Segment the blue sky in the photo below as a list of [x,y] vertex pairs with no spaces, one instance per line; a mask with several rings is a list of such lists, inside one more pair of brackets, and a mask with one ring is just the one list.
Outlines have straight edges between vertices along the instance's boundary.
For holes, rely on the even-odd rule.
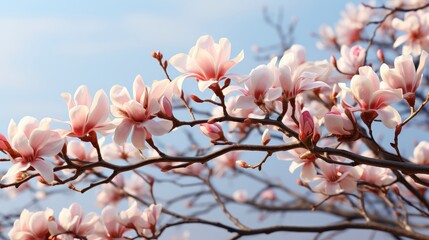
[[274,30],[265,24],[262,17],[262,7],[266,6],[272,12],[276,13],[279,6],[283,7],[285,15],[285,22],[289,22],[292,16],[297,16],[296,42],[305,45],[310,59],[321,59],[330,56],[325,52],[321,52],[315,48],[315,39],[309,36],[311,32],[316,32],[321,23],[333,24],[339,17],[339,11],[344,8],[344,2],[339,0],[326,2],[305,0],[301,1],[265,1],[257,0],[250,2],[242,0],[236,1],[208,1],[191,0],[182,2],[162,1],[128,1],[124,2],[110,1],[82,1],[64,2],[52,1],[36,2],[28,1],[24,4],[15,2],[0,2],[0,85],[3,91],[0,97],[0,131],[5,133],[10,118],[17,120],[26,115],[31,115],[39,118],[47,116],[63,119],[67,117],[65,105],[60,95],[61,92],[74,92],[79,85],[84,84],[88,85],[93,93],[102,87],[107,93],[114,84],[129,86],[136,75],[141,74],[146,81],[165,78],[156,63],[150,56],[152,51],[161,50],[167,58],[179,52],[187,52],[200,35],[210,34],[216,38],[227,37],[232,43],[234,55],[242,49],[245,51],[245,60],[234,70],[240,73],[247,73],[258,64],[251,49],[255,45],[266,46],[278,41]]
[[[74,92],[79,85],[84,84],[88,85],[93,93],[102,88],[108,93],[112,85],[119,84],[129,87],[137,74],[141,74],[147,83],[153,80],[164,78],[162,71],[151,57],[151,52],[160,50],[167,59],[177,53],[186,52],[193,46],[198,37],[207,34],[213,35],[215,39],[226,37],[230,39],[233,48],[232,55],[236,56],[243,48],[246,58],[233,70],[237,73],[247,73],[259,64],[251,50],[254,45],[267,46],[278,41],[273,29],[263,23],[262,8],[267,6],[270,12],[276,13],[279,7],[283,7],[286,24],[294,15],[298,21],[295,37],[297,43],[305,45],[309,59],[318,60],[329,58],[329,52],[322,52],[315,47],[316,39],[310,36],[323,23],[333,25],[340,17],[340,11],[346,6],[343,0],[320,1],[308,0],[293,1],[275,0],[271,1],[255,0],[250,1],[242,0],[202,1],[198,0],[174,1],[72,1],[12,1],[0,3],[0,104],[0,132],[7,133],[7,125],[12,117],[17,121],[24,116],[29,115],[39,118],[50,117],[64,120],[68,118],[66,105],[60,95],[63,92]],[[58,206],[57,210],[72,203],[64,201],[65,205]],[[284,164],[286,172],[289,164]]]

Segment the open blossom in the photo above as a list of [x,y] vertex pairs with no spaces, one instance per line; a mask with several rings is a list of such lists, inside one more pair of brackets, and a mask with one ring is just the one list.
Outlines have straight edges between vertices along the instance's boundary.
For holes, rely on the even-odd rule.
[[[245,88],[235,88],[241,91],[243,95],[238,97],[236,102],[235,107],[240,109],[251,109],[257,106],[259,106],[264,112],[268,111],[273,101],[281,97],[282,92],[280,88],[274,88],[273,85],[276,78],[276,73],[275,64],[278,58],[273,58],[268,65],[260,65],[252,70],[250,73],[249,78],[245,83]],[[229,88],[234,90],[234,87]]]
[[337,41],[339,45],[347,45],[349,46],[361,39],[361,34],[364,29],[372,16],[374,14],[373,10],[361,4],[357,6],[351,3],[346,5],[346,10],[341,13],[342,19],[336,24]]
[[236,167],[236,161],[239,160],[240,155],[241,155],[239,151],[230,151],[232,152],[228,152],[216,158],[214,171],[217,175],[222,176],[223,176],[228,169],[231,169],[233,171],[235,171]]
[[76,90],[73,101],[70,93],[63,93],[62,96],[65,100],[68,107],[71,129],[70,131],[64,131],[64,134],[73,137],[83,137],[93,131],[98,132],[104,135],[110,132],[115,126],[109,121],[109,107],[108,98],[104,91],[102,90],[97,91],[93,100],[90,94],[88,87],[82,85]]
[[365,50],[362,46],[356,45],[352,47],[348,47],[347,45],[343,45],[341,48],[341,56],[337,62],[337,66],[340,71],[345,74],[353,75],[357,73],[358,73],[358,69],[363,65],[365,57]]
[[57,234],[69,232],[73,234],[62,234],[60,239],[74,239],[73,237],[74,235],[83,236],[87,236],[91,234],[94,229],[94,225],[99,221],[99,217],[94,213],[90,213],[85,215],[81,206],[76,203],[72,203],[69,208],[63,208],[59,214]]
[[93,146],[90,146],[90,148],[88,151],[86,145],[82,142],[80,140],[80,142],[72,140],[67,145],[67,154],[68,152],[70,158],[74,158],[80,161],[74,162],[78,164],[85,162],[95,162],[98,158],[97,152]]
[[35,118],[27,116],[21,119],[18,125],[12,120],[10,122],[8,131],[12,149],[9,149],[9,154],[11,158],[12,166],[2,178],[3,179],[14,179],[17,173],[28,170],[31,166],[43,177],[46,182],[51,183],[54,179],[54,165],[50,162],[45,160],[44,158],[54,156],[60,152],[64,144],[64,139],[57,132],[50,130],[48,125],[49,119],[44,119],[40,122]]
[[392,27],[397,30],[406,32],[406,34],[398,37],[392,47],[396,48],[402,44],[404,44],[402,50],[402,54],[411,54],[415,56],[419,55],[423,50],[429,50],[429,13],[425,11],[413,11],[405,13],[404,20],[398,18],[392,19]]
[[[355,100],[359,105],[359,107],[350,108],[351,111],[362,111],[363,114],[370,114],[375,113],[380,116],[382,121],[386,127],[393,128],[401,122],[401,118],[399,114],[390,104],[396,103],[402,99],[402,90],[398,89],[384,89],[380,87],[380,81],[378,77],[371,67],[367,66],[359,68],[359,75],[355,75],[351,80],[350,89],[346,88],[344,84],[339,84],[343,89],[352,95]],[[368,119],[371,121],[374,119]]]
[[102,155],[105,161],[106,160],[117,160],[121,159],[132,162],[135,162],[142,159],[138,150],[130,143],[124,143],[120,145],[116,144],[115,142],[105,145],[101,148]]
[[111,239],[125,239],[124,234],[130,229],[120,223],[119,218],[114,207],[109,205],[104,207],[102,211],[100,221],[94,224],[92,233],[88,237],[88,239],[100,240]]
[[317,158],[316,162],[322,174],[317,176],[316,180],[322,181],[312,189],[315,191],[328,195],[333,195],[338,194],[342,192],[352,192],[356,191],[357,187],[357,182],[360,178],[362,174],[362,169],[359,167],[352,167],[334,164],[328,163]]
[[137,76],[134,81],[133,88],[133,99],[125,87],[117,85],[113,86],[110,92],[111,100],[113,104],[111,108],[112,115],[121,120],[115,131],[114,138],[115,143],[121,145],[126,141],[131,131],[132,131],[132,142],[135,147],[139,149],[146,149],[145,140],[150,139],[152,135],[158,136],[163,135],[170,131],[172,127],[172,122],[167,120],[153,120],[161,109],[160,108],[159,100],[164,93],[167,87],[163,82],[155,82],[152,87],[152,89],[145,85],[141,76]]
[[322,49],[335,49],[336,45],[336,38],[334,30],[333,31],[332,27],[325,25],[321,25],[319,29],[319,37],[320,41],[316,43],[317,48]]
[[306,57],[305,48],[300,45],[292,45],[290,49],[286,50],[280,60],[275,85],[283,90],[283,96],[287,99],[295,98],[299,93],[317,88],[326,87],[330,87],[325,83],[320,80],[330,71],[330,65],[326,62],[306,62]]
[[391,170],[387,168],[383,168],[367,165],[361,165],[359,166],[363,169],[362,175],[360,180],[366,182],[379,186],[385,186],[391,184],[395,179],[395,178],[392,174]]
[[380,68],[380,73],[384,83],[389,87],[393,89],[401,89],[405,99],[407,100],[410,106],[414,106],[415,98],[415,93],[420,85],[422,80],[424,68],[427,62],[428,54],[426,51],[422,51],[420,57],[419,65],[416,71],[414,64],[412,56],[410,55],[403,55],[395,58],[394,64],[394,68],[389,68],[387,64],[383,64]]
[[326,113],[324,117],[325,121],[324,121],[326,129],[330,132],[335,135],[344,136],[348,136],[353,134],[356,130],[354,125],[356,121],[356,120],[354,116],[350,111],[347,115],[346,113],[347,109],[345,109],[335,106],[333,106],[331,110],[327,113]]
[[174,81],[180,94],[184,78],[194,78],[198,80],[198,85],[200,90],[203,91],[212,84],[224,79],[234,77],[234,75],[226,74],[229,69],[233,67],[243,59],[244,55],[242,50],[235,58],[230,59],[231,49],[231,44],[227,38],[220,38],[219,43],[215,43],[213,37],[206,35],[198,39],[195,46],[191,48],[188,54],[181,53],[174,56],[168,61],[180,72],[184,74],[174,80]]
[[417,164],[424,165],[429,165],[429,142],[423,141],[422,141],[414,148],[413,157],[411,160],[413,162]]
[[50,220],[53,216],[53,210],[48,208],[45,211],[31,212],[26,209],[23,210],[20,216],[20,218],[15,221],[13,226],[8,235],[10,239],[15,240],[29,239],[38,240],[43,240],[47,239],[52,235],[50,230],[56,230],[56,223]]
[[299,177],[306,182],[313,181],[316,177],[317,173],[316,168],[314,164],[316,159],[316,157],[312,154],[305,148],[295,148],[297,149],[292,149],[288,151],[278,152],[276,157],[281,160],[293,160],[288,170],[292,173],[298,168],[302,166],[301,172]]
[[124,180],[123,175],[117,175],[112,179],[111,183],[102,185],[102,189],[97,195],[97,205],[100,206],[105,206],[109,204],[115,204],[119,202],[124,196],[122,189],[124,188],[125,184]]

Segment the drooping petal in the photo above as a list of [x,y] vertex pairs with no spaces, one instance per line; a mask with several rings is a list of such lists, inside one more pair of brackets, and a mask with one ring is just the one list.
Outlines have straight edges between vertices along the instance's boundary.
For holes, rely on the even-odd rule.
[[46,182],[51,183],[54,181],[54,171],[53,173],[54,166],[53,164],[47,161],[39,159],[36,159],[30,163],[31,166],[35,168],[38,173],[43,177]]
[[116,128],[114,136],[114,142],[119,145],[124,144],[127,139],[130,133],[133,126],[131,120],[127,119],[123,119],[122,121]]

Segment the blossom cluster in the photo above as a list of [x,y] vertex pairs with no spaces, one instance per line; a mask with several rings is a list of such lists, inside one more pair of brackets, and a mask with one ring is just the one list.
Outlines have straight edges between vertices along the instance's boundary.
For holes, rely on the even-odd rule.
[[127,237],[132,237],[136,234],[141,237],[151,238],[155,236],[157,229],[157,223],[159,219],[162,208],[161,204],[155,205],[151,205],[143,211],[140,210],[136,201],[133,201],[127,210],[118,213],[114,207],[110,206],[106,206],[99,215],[93,212],[86,214],[80,205],[75,203],[71,204],[68,208],[63,208],[56,219],[53,209],[48,208],[44,211],[31,212],[26,209],[23,210],[19,218],[15,222],[8,235],[10,239],[83,239],[124,239]]

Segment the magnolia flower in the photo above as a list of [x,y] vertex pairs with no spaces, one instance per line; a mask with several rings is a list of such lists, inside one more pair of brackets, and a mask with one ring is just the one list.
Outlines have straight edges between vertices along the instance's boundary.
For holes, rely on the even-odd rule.
[[373,10],[361,4],[356,6],[351,3],[346,5],[346,10],[341,13],[342,19],[337,23],[336,27],[337,37],[337,41],[339,45],[347,45],[349,46],[361,39],[360,35],[374,13]]
[[147,208],[145,209],[142,215],[145,224],[143,228],[142,232],[144,236],[150,236],[155,234],[156,230],[156,225],[159,219],[162,210],[162,206],[161,204],[157,204],[157,205],[152,204]]
[[74,235],[83,236],[87,236],[91,234],[94,229],[94,225],[99,221],[99,217],[94,213],[90,213],[85,216],[82,207],[76,203],[72,203],[69,208],[63,208],[59,214],[58,225],[58,234],[65,233],[71,233],[64,236],[63,234],[60,239],[74,239],[73,237]]
[[245,203],[248,199],[248,194],[246,190],[242,189],[238,190],[236,190],[233,194],[233,198],[236,202],[241,203]]
[[396,179],[392,174],[391,170],[387,168],[382,168],[373,166],[365,165],[360,165],[363,171],[360,180],[366,182],[373,184],[377,186],[385,186],[391,184]]
[[100,206],[106,206],[109,204],[115,204],[119,202],[124,196],[122,189],[123,189],[125,185],[123,175],[116,175],[112,180],[110,184],[106,184],[102,185],[102,189],[97,195],[97,205]]
[[260,194],[259,198],[263,201],[267,201],[272,202],[276,200],[276,196],[275,192],[271,189],[267,189],[265,190]]
[[251,71],[249,78],[245,83],[245,88],[235,87],[230,87],[230,89],[237,89],[241,91],[244,95],[238,97],[235,106],[237,108],[248,109],[252,109],[258,105],[263,111],[267,113],[273,101],[281,97],[282,92],[280,88],[273,88],[273,85],[276,78],[276,74],[275,65],[277,58],[273,58],[268,65],[260,65]]
[[222,128],[220,124],[215,122],[216,123],[211,124],[207,123],[203,123],[199,125],[200,127],[201,132],[205,135],[210,138],[212,142],[220,141],[224,141],[226,140],[224,136]]
[[[350,89],[346,88],[344,84],[339,84],[341,88],[351,94],[355,100],[359,105],[359,107],[350,108],[351,111],[362,111],[363,114],[371,114],[376,113],[375,117],[380,114],[382,121],[386,127],[393,128],[401,122],[401,118],[398,112],[392,107],[390,105],[401,100],[402,98],[402,90],[398,89],[384,89],[380,88],[380,81],[378,77],[371,67],[367,66],[359,68],[359,75],[355,75],[351,80]],[[365,115],[361,115],[365,122],[371,122],[375,118],[365,119]]]
[[64,140],[59,133],[49,130],[48,119],[44,119],[39,123],[35,118],[27,116],[21,119],[18,125],[12,120],[10,122],[8,131],[12,149],[9,149],[9,155],[13,164],[12,166],[2,178],[2,179],[14,179],[17,173],[28,170],[31,167],[35,169],[44,179],[46,182],[51,183],[54,179],[54,165],[43,158],[54,156],[60,152],[64,144]]
[[324,117],[324,121],[326,129],[330,132],[335,135],[342,136],[348,136],[353,134],[356,130],[354,125],[356,121],[355,117],[354,116],[351,112],[346,113],[347,109],[341,108],[342,107],[333,106],[330,112],[326,113]]
[[88,239],[100,240],[109,239],[125,239],[124,234],[130,229],[120,223],[120,219],[118,216],[114,207],[108,204],[102,211],[100,221],[93,225],[94,230],[88,237]]
[[384,83],[389,87],[393,89],[401,89],[405,99],[406,99],[410,106],[414,107],[415,97],[415,93],[417,89],[420,85],[422,80],[424,68],[427,62],[428,54],[426,51],[422,51],[420,56],[419,65],[417,69],[415,69],[412,56],[410,55],[403,55],[395,58],[394,65],[395,67],[391,69],[384,63],[380,68],[380,73]]
[[277,158],[280,160],[293,160],[288,170],[292,173],[298,168],[302,166],[301,172],[299,177],[306,182],[313,181],[316,177],[317,173],[316,168],[314,164],[316,157],[312,154],[305,148],[297,148],[291,150],[277,153]]
[[405,13],[404,20],[398,18],[392,19],[392,27],[397,30],[406,32],[407,34],[398,37],[392,47],[396,48],[403,43],[402,53],[406,55],[411,53],[414,57],[418,55],[424,50],[429,50],[429,13],[425,11],[411,11]]
[[104,160],[117,160],[122,159],[128,161],[135,162],[142,159],[138,150],[134,148],[132,144],[130,143],[124,143],[120,145],[116,144],[115,142],[105,145],[101,148],[102,155]]
[[266,129],[265,129],[262,135],[262,142],[261,140],[262,145],[267,145],[271,140],[271,136],[269,132],[269,128],[268,128]]
[[341,48],[341,56],[337,62],[337,66],[340,71],[345,74],[353,75],[357,73],[358,73],[358,69],[363,65],[365,57],[365,50],[362,46],[356,45],[352,47],[351,48],[344,44]]
[[169,61],[179,72],[183,73],[183,75],[175,79],[175,87],[180,95],[184,78],[197,78],[199,89],[203,91],[214,83],[227,78],[234,78],[235,75],[226,74],[227,71],[245,58],[242,50],[235,58],[230,59],[231,49],[231,45],[228,39],[224,38],[219,39],[219,43],[215,43],[212,37],[206,34],[198,39],[195,46],[191,48],[188,54],[184,54],[182,53],[174,55]]
[[86,145],[82,142],[80,142],[72,140],[67,145],[67,154],[69,154],[69,157],[77,159],[83,162],[74,162],[78,164],[85,162],[95,162],[98,158],[98,156],[96,150],[92,145],[89,150],[86,149]]
[[137,76],[134,81],[133,88],[133,99],[125,87],[117,85],[113,86],[110,92],[111,100],[113,104],[111,108],[112,115],[121,120],[115,131],[114,138],[115,143],[120,145],[124,143],[132,130],[132,142],[135,147],[139,149],[146,149],[145,140],[150,139],[152,135],[163,135],[170,131],[172,127],[172,121],[164,120],[155,121],[153,119],[160,110],[159,100],[162,96],[168,87],[165,81],[159,82],[154,82],[151,89],[145,85],[141,76]]
[[414,149],[413,156],[414,157],[410,160],[416,164],[425,165],[429,165],[429,142],[423,141],[422,140]]
[[320,41],[316,43],[317,48],[322,49],[335,49],[336,45],[336,36],[334,31],[332,28],[332,27],[325,25],[321,25],[319,29],[319,39]]
[[82,85],[76,91],[74,97],[74,103],[70,93],[62,93],[62,96],[66,101],[68,108],[70,120],[69,124],[71,125],[72,129],[68,131],[64,131],[63,134],[73,137],[83,137],[93,131],[98,132],[105,135],[116,126],[109,121],[109,107],[108,98],[103,90],[96,91],[93,101],[87,87]]
[[53,216],[53,210],[48,208],[45,211],[31,212],[26,209],[22,211],[19,219],[15,220],[14,224],[12,228],[8,234],[9,238],[13,240],[31,239],[38,240],[43,240],[48,239],[52,235],[50,230],[56,230],[56,223],[51,220]]
[[215,159],[215,165],[216,163],[214,170],[215,173],[220,176],[223,176],[228,169],[235,171],[236,167],[236,163],[240,156],[241,155],[239,151],[232,151],[224,154]]
[[320,62],[310,63],[305,60],[306,55],[304,46],[299,45],[293,45],[290,49],[286,50],[280,60],[275,86],[282,89],[284,97],[287,99],[295,98],[299,93],[321,87],[330,87],[325,83],[319,80],[322,78],[329,72],[330,68],[329,64],[326,62]]
[[314,191],[322,193],[328,195],[333,195],[338,194],[342,192],[352,192],[356,191],[357,187],[357,182],[360,178],[363,172],[361,168],[357,167],[352,167],[328,163],[317,158],[316,163],[321,172],[321,175],[318,175],[315,180],[321,180],[321,182],[313,188]]

